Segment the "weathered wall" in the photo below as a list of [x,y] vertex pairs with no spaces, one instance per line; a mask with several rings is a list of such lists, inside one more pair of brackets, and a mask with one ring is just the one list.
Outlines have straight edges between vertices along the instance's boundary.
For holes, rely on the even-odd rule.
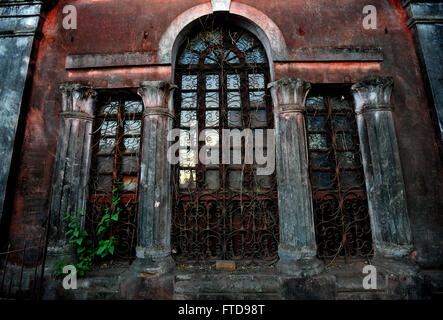
[[[415,257],[424,267],[435,267],[443,265],[442,205],[442,173],[421,73],[411,33],[406,24],[406,13],[398,0],[371,0],[378,10],[378,29],[365,31],[362,26],[363,14],[363,2],[354,0],[329,1],[325,0],[240,0],[235,2],[249,5],[263,12],[279,26],[288,47],[288,61],[275,61],[275,78],[298,77],[313,83],[352,83],[367,75],[393,76],[394,80],[393,103],[396,108],[394,115],[406,188],[408,207],[416,250]],[[61,95],[58,88],[60,83],[68,81],[85,81],[98,88],[138,87],[142,80],[171,80],[171,65],[160,64],[154,57],[151,65],[140,66],[65,70],[65,60],[68,55],[146,52],[156,57],[161,37],[173,19],[186,10],[210,0],[107,0],[99,1],[77,0],[61,0],[48,15],[43,30],[44,37],[41,42],[37,57],[22,152],[11,220],[10,235],[11,241],[35,233],[43,221],[48,211],[52,174],[58,134],[60,125]],[[383,54],[383,61],[310,61],[309,56],[311,49],[320,47],[381,47]],[[62,7],[67,4],[75,4],[78,14],[78,30],[64,30],[62,26]]]
[[31,52],[33,47],[37,29],[40,21],[41,3],[37,1],[26,5],[16,5],[13,3],[0,3],[0,42],[0,153],[2,156],[0,158],[0,222],[2,219],[7,185],[10,173],[10,168],[14,149],[19,118],[21,113],[23,96],[26,83],[30,69]]

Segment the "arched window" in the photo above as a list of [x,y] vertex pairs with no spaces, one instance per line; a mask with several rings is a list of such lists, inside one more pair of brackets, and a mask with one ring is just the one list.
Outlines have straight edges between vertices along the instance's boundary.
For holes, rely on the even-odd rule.
[[[187,262],[223,259],[257,261],[269,261],[277,258],[279,234],[276,179],[274,174],[266,176],[257,175],[257,162],[245,162],[245,138],[237,147],[234,142],[228,146],[222,143],[222,129],[239,130],[250,129],[254,136],[259,131],[273,128],[273,118],[271,100],[267,88],[269,77],[268,60],[264,49],[256,37],[246,30],[223,26],[212,21],[184,41],[178,56],[175,77],[179,89],[175,92],[176,128],[181,128],[180,143],[180,162],[174,169],[174,200],[172,226],[172,247],[176,260]],[[231,162],[227,165],[222,159],[222,148],[229,148]],[[213,150],[207,150],[208,146],[219,146],[219,153],[214,157]],[[217,164],[208,164],[204,157],[220,160]],[[197,137],[201,138],[196,149],[192,149],[192,143],[197,143]],[[241,154],[241,160],[235,163],[233,156]]]

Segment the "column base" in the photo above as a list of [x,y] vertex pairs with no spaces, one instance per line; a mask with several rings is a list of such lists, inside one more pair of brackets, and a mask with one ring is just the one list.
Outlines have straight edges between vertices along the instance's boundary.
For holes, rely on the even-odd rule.
[[47,250],[45,265],[45,273],[52,275],[57,272],[55,265],[58,262],[62,262],[66,264],[73,263],[75,262],[75,256],[72,245],[68,244],[62,245],[53,245],[49,244]]
[[381,271],[387,275],[402,276],[410,276],[417,275],[420,269],[409,257],[396,258],[392,257],[379,256],[376,254],[373,259],[371,259],[370,263],[377,268],[377,271]]
[[136,254],[137,258],[131,265],[131,269],[139,273],[144,273],[153,275],[157,275],[164,274],[169,272],[175,268],[175,262],[171,256],[170,250],[148,249],[149,248],[136,247]]
[[383,256],[387,258],[400,258],[408,256],[413,250],[413,246],[411,245],[398,245],[390,243],[377,243],[377,241],[374,245],[376,254],[378,256]]
[[324,268],[324,263],[316,257],[312,257],[310,258],[298,259],[296,260],[280,259],[277,264],[277,268],[280,273],[287,275],[298,277],[309,277],[314,276],[322,272]]

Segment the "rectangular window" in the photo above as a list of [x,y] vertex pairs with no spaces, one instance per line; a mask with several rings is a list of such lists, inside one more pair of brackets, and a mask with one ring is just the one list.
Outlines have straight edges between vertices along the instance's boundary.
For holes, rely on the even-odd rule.
[[306,104],[307,111],[306,122],[310,165],[309,166],[314,204],[314,214],[318,252],[319,257],[330,260],[340,257],[366,257],[373,254],[372,239],[364,177],[359,146],[359,140],[353,103],[348,88],[326,87],[314,87],[307,99]]
[[[143,103],[137,95],[124,92],[117,95],[104,92],[99,94],[93,129],[93,151],[89,189],[89,203],[86,218],[86,229],[93,237],[97,234],[98,224],[106,213],[115,210],[112,200],[113,195],[119,198],[118,206],[121,210],[117,221],[113,221],[109,237],[115,237],[116,245],[113,260],[120,259],[129,259],[135,256],[136,236],[138,184],[139,177]],[[100,239],[94,239],[95,243]]]

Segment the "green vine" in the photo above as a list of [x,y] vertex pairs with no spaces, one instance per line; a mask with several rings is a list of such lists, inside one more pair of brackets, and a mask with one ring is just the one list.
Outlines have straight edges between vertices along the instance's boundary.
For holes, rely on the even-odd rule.
[[81,224],[81,220],[84,215],[80,210],[76,215],[67,213],[63,220],[67,222],[68,229],[64,236],[69,237],[69,243],[73,244],[76,255],[76,262],[66,263],[66,258],[61,259],[56,262],[54,266],[57,276],[61,276],[63,269],[66,265],[71,265],[75,266],[77,274],[83,277],[85,273],[90,270],[97,257],[102,259],[114,253],[117,242],[116,238],[112,234],[112,229],[113,223],[119,221],[119,216],[122,210],[120,206],[121,199],[119,195],[121,190],[121,183],[116,182],[116,186],[112,191],[112,201],[111,206],[105,209],[105,213],[98,225],[95,237],[99,242],[95,249],[91,236],[86,230],[82,230]]

